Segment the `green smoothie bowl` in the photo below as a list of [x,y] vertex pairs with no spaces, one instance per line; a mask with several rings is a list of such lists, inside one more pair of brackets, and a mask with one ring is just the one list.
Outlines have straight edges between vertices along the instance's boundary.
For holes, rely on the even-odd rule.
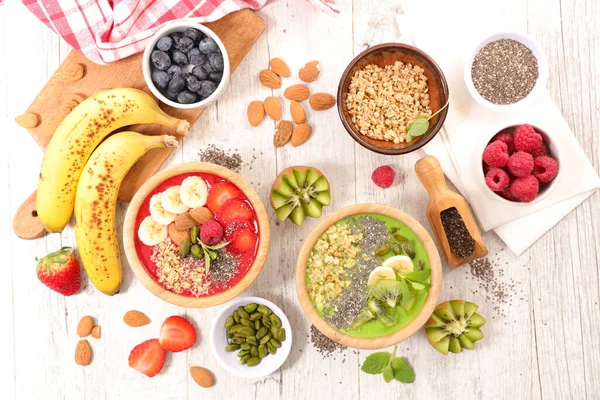
[[413,334],[422,327],[431,315],[438,301],[441,289],[442,273],[440,257],[432,238],[418,222],[400,210],[377,204],[359,204],[340,209],[321,221],[305,240],[296,264],[296,286],[299,299],[304,311],[318,330],[332,340],[348,347],[363,349],[378,349],[397,344]]

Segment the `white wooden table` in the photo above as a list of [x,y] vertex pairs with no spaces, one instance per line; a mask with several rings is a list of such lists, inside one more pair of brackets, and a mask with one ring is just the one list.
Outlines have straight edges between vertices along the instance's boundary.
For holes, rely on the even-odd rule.
[[[318,221],[310,219],[300,229],[290,224],[275,224],[276,218],[271,210],[272,244],[266,267],[246,294],[267,297],[285,310],[295,328],[292,354],[281,369],[264,380],[242,380],[228,375],[212,358],[208,338],[210,324],[218,309],[197,310],[174,307],[153,296],[137,281],[125,263],[122,293],[106,298],[89,285],[79,295],[66,298],[43,287],[36,279],[34,258],[65,245],[75,245],[72,228],[34,241],[22,241],[12,234],[11,221],[16,209],[35,187],[43,153],[27,133],[14,122],[14,117],[22,113],[71,48],[38,21],[17,0],[6,0],[0,8],[0,126],[3,142],[0,148],[2,255],[0,286],[0,399],[193,399],[393,399],[408,398],[465,399],[485,398],[494,399],[554,398],[599,399],[600,387],[600,201],[597,193],[555,227],[521,257],[515,257],[493,233],[484,235],[491,253],[504,266],[506,277],[516,280],[519,293],[505,309],[507,317],[498,317],[481,292],[467,267],[445,272],[442,299],[464,298],[478,303],[489,322],[484,326],[485,338],[474,351],[445,357],[430,348],[422,331],[401,344],[398,352],[409,359],[418,375],[413,385],[385,384],[381,377],[360,373],[360,365],[369,352],[348,350],[324,360],[307,340],[310,325],[297,302],[294,286],[294,265],[302,240]],[[420,152],[402,157],[383,157],[360,148],[344,131],[335,110],[310,115],[314,136],[302,147],[276,149],[272,145],[273,122],[265,121],[259,128],[250,129],[245,117],[247,103],[271,94],[258,83],[257,74],[274,55],[284,58],[296,72],[307,60],[321,60],[324,72],[312,89],[335,93],[339,76],[349,61],[369,44],[394,33],[393,13],[398,7],[398,1],[341,0],[342,16],[335,18],[319,13],[301,0],[276,0],[259,12],[268,28],[239,67],[223,97],[201,117],[168,164],[197,160],[197,151],[211,143],[225,149],[237,149],[246,161],[256,160],[242,169],[242,175],[254,184],[266,205],[270,183],[278,171],[292,164],[310,164],[322,169],[333,183],[333,202],[326,212],[357,202],[381,202],[404,210],[428,227],[424,213],[426,194],[413,171],[414,162],[424,155]],[[512,28],[526,29],[540,40],[552,65],[548,87],[595,168],[600,169],[600,3],[596,0],[483,0],[479,7],[489,7],[487,18],[506,18]],[[127,367],[127,354],[135,344],[156,336],[164,317],[178,313],[195,321],[199,331],[199,344],[189,351],[168,356],[163,372],[151,380]],[[73,362],[77,321],[86,313],[96,317],[104,332],[101,341],[92,340],[94,362],[84,369]],[[382,164],[394,165],[402,182],[383,192],[370,182],[371,170]],[[197,386],[186,372],[191,365],[203,365],[216,373],[217,385],[207,391]],[[140,309],[152,318],[152,324],[135,330],[125,326],[120,319],[128,309]],[[444,0],[422,0],[424,15]],[[118,211],[121,221],[127,206],[119,203]],[[468,23],[470,16],[465,6],[465,20],[457,23]]]

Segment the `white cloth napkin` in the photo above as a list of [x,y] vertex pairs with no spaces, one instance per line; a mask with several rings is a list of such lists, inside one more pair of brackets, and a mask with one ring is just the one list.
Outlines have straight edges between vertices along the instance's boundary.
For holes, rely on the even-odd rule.
[[[401,39],[412,42],[432,56],[443,70],[449,85],[451,97],[449,112],[444,127],[437,137],[424,147],[425,152],[438,158],[446,175],[470,203],[484,231],[493,229],[515,254],[520,255],[546,232],[600,187],[600,179],[549,94],[544,91],[531,107],[515,113],[496,113],[488,110],[474,101],[466,89],[463,76],[464,60],[468,58],[474,47],[488,35],[498,30],[498,19],[488,25],[471,21],[489,21],[489,10],[480,18],[472,14],[465,17],[465,9],[477,14],[477,7],[451,7],[435,13],[444,17],[436,21],[428,21],[427,30],[415,24],[415,19],[409,9],[397,18]],[[560,171],[553,189],[545,198],[532,204],[520,203],[511,204],[503,201],[486,187],[481,165],[481,154],[493,135],[506,127],[526,123],[534,125],[551,135],[553,147],[560,161]],[[457,24],[451,21],[469,21],[469,23]]]

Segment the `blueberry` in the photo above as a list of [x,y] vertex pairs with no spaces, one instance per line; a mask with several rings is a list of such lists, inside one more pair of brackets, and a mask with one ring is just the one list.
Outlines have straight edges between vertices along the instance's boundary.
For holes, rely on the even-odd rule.
[[173,42],[176,46],[177,44],[182,37],[182,36],[181,32],[175,32],[170,35],[170,36],[173,41]]
[[176,45],[175,43],[175,48],[183,52],[184,53],[186,53],[194,47],[194,41],[191,39],[187,37],[182,37]]
[[171,94],[175,94],[176,95],[184,89],[186,85],[184,78],[180,76],[174,76],[168,85],[167,92]]
[[199,50],[204,53],[206,54],[213,53],[219,51],[219,48],[215,40],[209,37],[205,37],[207,38],[202,39],[199,44]]
[[169,78],[173,78],[173,76],[182,74],[182,70],[180,66],[175,64],[173,64],[166,71],[169,76]]
[[188,53],[188,59],[190,64],[197,66],[199,66],[203,64],[207,61],[207,57],[203,52],[202,54],[198,48],[192,48]]
[[208,73],[208,79],[216,83],[218,83],[222,80],[223,74],[222,72],[213,72],[215,71]]
[[177,100],[179,103],[186,104],[190,104],[196,102],[196,94],[186,90],[184,90],[177,95]]
[[196,76],[192,75],[188,75],[185,79],[186,81],[187,87],[190,91],[195,92],[201,89],[201,82]]
[[164,70],[168,68],[171,64],[171,60],[168,55],[168,54],[162,51],[158,50],[154,50],[151,55],[151,61],[152,63],[156,68],[160,70]]
[[208,74],[204,67],[202,66],[195,66],[192,70],[192,75],[196,76],[199,80],[205,80],[208,78]]
[[172,38],[168,36],[163,36],[165,37],[162,37],[157,41],[156,48],[161,51],[165,52],[169,50],[173,44],[173,40]]
[[169,76],[165,71],[159,70],[154,70],[151,75],[152,82],[159,88],[164,90],[167,86],[169,82]]
[[174,62],[180,66],[184,66],[184,65],[188,64],[188,59],[186,55],[182,52],[178,50],[174,50],[171,55],[173,62]]
[[194,41],[198,41],[202,38],[203,34],[198,30],[194,28],[187,28],[184,33],[184,36]]
[[214,82],[207,80],[205,80],[201,82],[201,87],[198,93],[200,95],[201,99],[205,99],[207,98],[216,90],[217,86]]
[[208,59],[209,57],[209,63],[212,70],[218,72],[222,72],[224,68],[224,62],[223,57],[221,53],[210,53]]

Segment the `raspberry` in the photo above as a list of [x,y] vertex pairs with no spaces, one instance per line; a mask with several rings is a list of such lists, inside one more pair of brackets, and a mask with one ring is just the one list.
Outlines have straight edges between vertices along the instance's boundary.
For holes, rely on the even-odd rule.
[[391,167],[387,166],[383,166],[376,168],[373,172],[371,177],[373,182],[378,186],[382,188],[388,188],[392,185],[395,178],[395,171]]
[[483,161],[491,167],[496,167],[500,168],[506,166],[509,158],[509,155],[507,151],[508,147],[506,143],[502,141],[494,141],[488,145],[484,151],[483,156]]
[[514,140],[513,136],[509,133],[505,132],[501,132],[494,136],[495,137],[491,140],[494,141],[501,141],[507,144],[507,148],[508,152],[509,155],[513,153],[514,153],[515,149],[514,144]]
[[510,178],[507,173],[503,170],[499,168],[491,168],[486,175],[485,180],[488,187],[494,191],[501,191],[505,189],[509,184]]
[[542,136],[538,133],[535,130],[531,125],[520,125],[516,130],[514,136],[514,141],[515,149],[519,151],[524,151],[530,153],[538,149],[543,142]]
[[217,221],[213,220],[207,220],[202,226],[200,232],[200,240],[205,244],[211,246],[215,245],[221,242],[223,235],[223,229],[221,225]]
[[550,181],[555,178],[558,172],[558,165],[556,161],[552,158],[547,156],[539,156],[534,159],[534,165],[533,174],[540,182],[545,183]]
[[514,201],[518,200],[517,198],[513,196],[510,192],[511,186],[513,181],[511,180],[505,189],[496,193],[505,199],[509,201]]
[[509,157],[508,164],[508,169],[511,174],[516,177],[523,177],[531,174],[534,167],[534,160],[531,154],[522,151],[518,151]]
[[541,143],[539,147],[529,153],[535,158],[541,156],[545,156],[548,154],[548,150],[544,143]]
[[514,181],[510,187],[510,195],[516,198],[522,202],[529,202],[534,201],[539,191],[539,183],[535,176],[531,175],[526,175],[528,176],[518,178]]

